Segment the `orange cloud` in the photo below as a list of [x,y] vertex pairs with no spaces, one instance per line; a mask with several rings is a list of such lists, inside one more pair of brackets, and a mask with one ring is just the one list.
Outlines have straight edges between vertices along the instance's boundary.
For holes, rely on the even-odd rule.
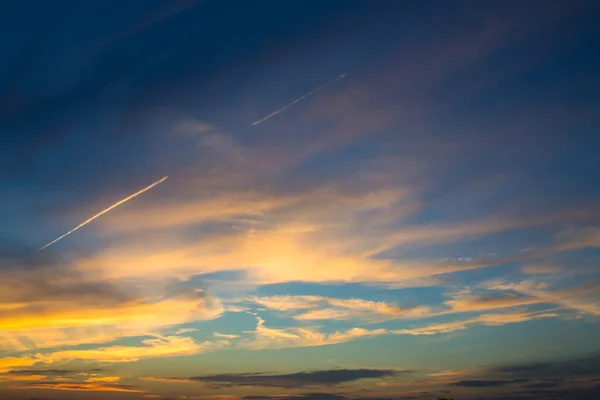
[[100,382],[111,383],[118,382],[122,379],[121,378],[117,376],[94,376],[96,377],[91,377],[87,379],[86,378],[86,382]]
[[444,304],[450,307],[452,309],[447,313],[452,313],[469,312],[496,309],[513,307],[534,304],[542,302],[540,300],[534,297],[522,297],[512,293],[508,294],[503,293],[502,295],[498,296],[488,297],[468,294],[458,294],[454,296],[452,300],[445,301]]
[[191,381],[187,379],[172,378],[154,377],[140,377],[139,379],[143,381],[156,382],[162,382],[181,383],[191,383]]
[[142,390],[128,385],[122,385],[99,383],[87,383],[65,382],[45,382],[41,383],[33,383],[17,386],[12,386],[11,389],[47,389],[67,391],[82,391],[105,392],[114,392],[137,393],[146,393]]
[[28,375],[24,376],[20,375],[0,375],[0,382],[4,382],[25,381],[39,381],[44,379],[47,377],[44,375]]
[[58,363],[67,362],[73,360],[88,360],[103,363],[112,363],[133,362],[145,358],[170,357],[196,354],[216,348],[216,344],[211,342],[196,343],[192,338],[173,336],[162,337],[163,338],[149,339],[142,341],[143,346],[119,346],[101,347],[96,349],[82,350],[67,350],[44,354],[39,354],[35,357],[40,361],[46,363]]
[[21,357],[14,357],[0,358],[0,373],[9,371],[15,368],[23,367],[27,367],[35,365],[39,360],[33,357],[29,356],[25,356]]
[[119,305],[90,308],[87,304],[77,308],[70,307],[66,304],[47,302],[39,302],[46,311],[40,312],[28,304],[22,306],[17,303],[12,311],[0,317],[0,329],[5,333],[0,340],[0,348],[22,351],[32,349],[32,344],[37,348],[44,348],[85,343],[101,343],[128,336],[142,336],[163,327],[181,324],[194,321],[217,318],[224,310],[222,304],[216,299],[207,300],[203,298],[173,298],[156,302],[144,301],[133,302]]

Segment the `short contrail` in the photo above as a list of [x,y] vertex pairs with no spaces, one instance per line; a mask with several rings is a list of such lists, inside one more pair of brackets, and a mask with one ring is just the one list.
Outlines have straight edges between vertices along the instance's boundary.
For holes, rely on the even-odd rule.
[[121,200],[90,218],[79,225],[73,229],[54,240],[42,247],[36,251],[40,251],[62,239],[72,233],[89,223],[95,219],[106,213],[120,205],[145,192],[164,181],[169,177],[167,175],[158,181],[157,181],[135,193]]
[[283,107],[260,119],[252,123],[251,126],[243,130],[245,131],[269,119],[286,110],[295,104],[317,93],[330,85],[339,81],[348,75],[345,73],[333,79],[319,87],[300,97]]

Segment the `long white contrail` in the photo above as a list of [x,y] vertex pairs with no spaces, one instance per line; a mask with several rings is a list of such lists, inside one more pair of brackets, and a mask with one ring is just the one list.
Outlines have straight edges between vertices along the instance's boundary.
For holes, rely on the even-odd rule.
[[249,127],[244,130],[245,131],[283,112],[297,103],[315,94],[324,89],[330,85],[339,81],[348,75],[344,73],[324,84],[320,86],[306,94],[300,97],[288,104],[281,108],[258,120],[252,123]]
[[166,176],[161,179],[144,188],[133,194],[121,200],[102,211],[93,216],[82,223],[73,229],[54,240],[40,248],[36,251],[40,251],[62,239],[82,227],[104,214],[124,203],[143,193],[147,191],[166,180],[169,176]]

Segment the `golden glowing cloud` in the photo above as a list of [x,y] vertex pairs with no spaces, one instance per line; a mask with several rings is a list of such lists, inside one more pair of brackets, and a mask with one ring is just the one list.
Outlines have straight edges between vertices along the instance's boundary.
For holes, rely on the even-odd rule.
[[88,360],[103,363],[115,363],[132,362],[144,358],[169,357],[197,354],[209,350],[216,348],[215,344],[210,342],[196,343],[192,338],[173,336],[168,336],[163,338],[149,339],[142,341],[143,346],[114,346],[85,350],[68,350],[36,355],[37,360],[46,363],[58,363],[67,362],[73,360]]
[[66,304],[46,304],[47,311],[43,312],[31,311],[31,307],[18,308],[9,314],[0,317],[0,328],[4,333],[0,341],[0,349],[27,350],[33,346],[40,348],[87,343],[102,343],[122,337],[146,335],[162,327],[180,324],[193,321],[216,318],[225,310],[217,299],[189,298],[182,297],[162,300],[154,303],[142,301],[109,307],[98,307],[84,306],[76,308],[70,307]]
[[25,356],[23,357],[14,357],[0,358],[0,373],[9,371],[16,368],[23,367],[28,367],[36,364],[39,360],[29,356]]
[[135,393],[145,393],[145,391],[131,386],[100,383],[85,383],[63,382],[45,382],[43,383],[34,383],[25,385],[15,386],[11,387],[14,389],[47,389],[65,391],[103,392],[112,392]]

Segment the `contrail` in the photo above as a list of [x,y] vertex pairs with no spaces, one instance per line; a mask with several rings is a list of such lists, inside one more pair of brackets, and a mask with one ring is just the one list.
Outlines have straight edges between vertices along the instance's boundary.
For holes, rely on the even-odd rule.
[[54,240],[42,247],[37,250],[38,252],[55,243],[89,223],[95,219],[115,208],[120,205],[143,193],[147,191],[166,180],[169,176],[166,176],[161,179],[144,188],[133,194],[121,200],[109,207],[88,219],[73,229]]
[[319,87],[300,97],[283,107],[260,119],[252,123],[249,128],[243,129],[245,131],[283,112],[292,106],[301,101],[317,93],[330,85],[339,81],[348,75],[345,73],[333,79]]

